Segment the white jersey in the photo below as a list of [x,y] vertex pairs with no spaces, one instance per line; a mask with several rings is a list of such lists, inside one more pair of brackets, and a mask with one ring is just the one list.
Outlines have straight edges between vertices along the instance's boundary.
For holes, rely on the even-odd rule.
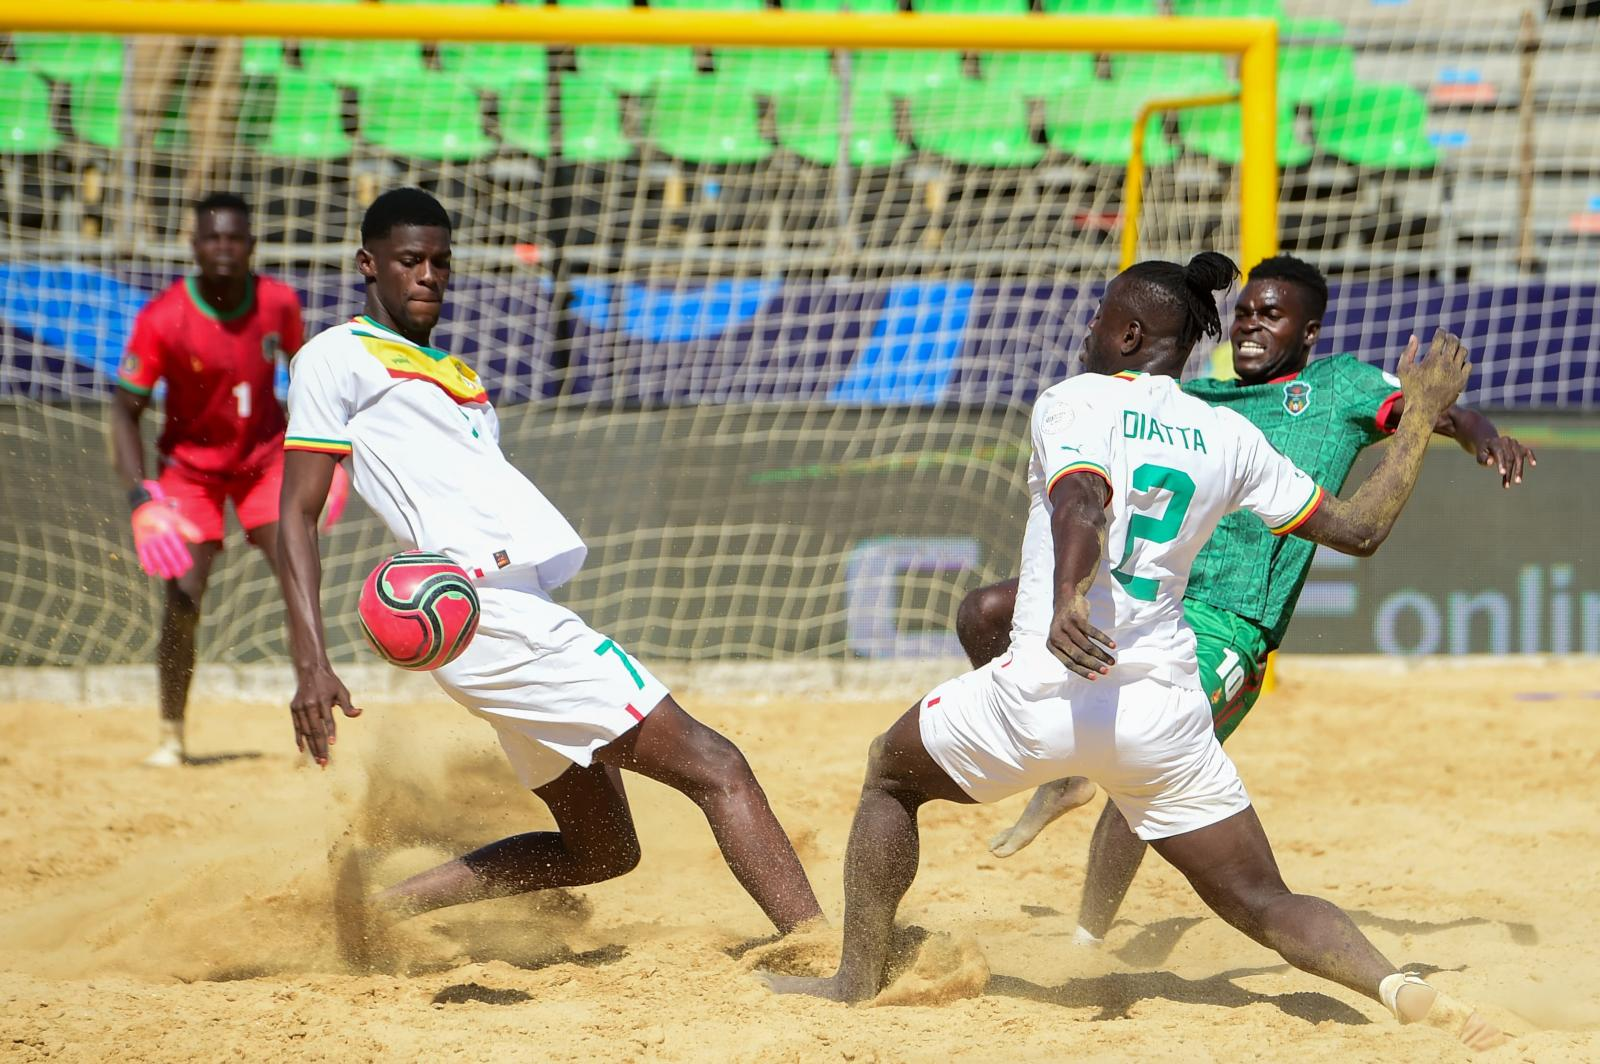
[[1053,386],[1041,395],[1032,414],[1032,456],[1029,467],[1030,508],[1025,533],[1012,643],[1030,650],[1046,637],[1054,613],[1055,560],[1049,492],[1062,476],[1085,471],[1104,478],[1111,490],[1104,556],[1090,595],[1091,622],[1116,641],[1114,677],[1126,682],[1144,676],[1187,687],[1198,687],[1195,639],[1184,620],[1182,602],[1193,561],[1223,515],[1241,508],[1256,513],[1276,535],[1290,532],[1310,516],[1325,497],[1322,489],[1271,445],[1256,426],[1232,410],[1212,406],[1183,392],[1172,377],[1125,373],[1112,376],[1083,374]]
[[404,546],[442,552],[477,578],[502,570],[537,567],[537,585],[548,591],[566,582],[582,567],[587,547],[561,513],[505,458],[499,446],[498,420],[480,380],[466,364],[442,351],[417,345],[365,316],[324,331],[307,343],[292,360],[286,447],[352,457],[351,484]]

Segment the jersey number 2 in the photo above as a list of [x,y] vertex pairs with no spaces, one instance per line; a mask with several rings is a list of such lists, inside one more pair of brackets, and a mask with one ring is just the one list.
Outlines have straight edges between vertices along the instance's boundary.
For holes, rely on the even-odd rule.
[[1143,464],[1133,471],[1131,485],[1134,491],[1165,490],[1170,494],[1160,518],[1136,512],[1129,519],[1125,552],[1122,560],[1111,573],[1130,596],[1143,601],[1156,601],[1159,585],[1156,579],[1134,575],[1129,568],[1136,540],[1142,539],[1153,544],[1169,543],[1178,535],[1196,489],[1193,479],[1183,471],[1156,464]]

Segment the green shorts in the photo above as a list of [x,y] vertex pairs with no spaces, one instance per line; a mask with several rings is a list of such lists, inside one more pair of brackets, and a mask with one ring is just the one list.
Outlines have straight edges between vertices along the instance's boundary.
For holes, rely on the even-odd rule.
[[1183,602],[1186,620],[1196,635],[1200,678],[1211,707],[1215,735],[1224,742],[1249,712],[1259,696],[1271,646],[1264,631],[1257,625],[1226,610],[1187,597]]

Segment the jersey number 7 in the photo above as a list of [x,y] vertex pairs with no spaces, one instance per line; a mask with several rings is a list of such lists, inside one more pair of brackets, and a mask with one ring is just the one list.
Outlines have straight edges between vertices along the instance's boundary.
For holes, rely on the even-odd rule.
[[1132,490],[1143,491],[1161,489],[1170,493],[1165,508],[1159,519],[1139,512],[1129,518],[1124,557],[1112,573],[1129,596],[1144,601],[1156,601],[1160,583],[1153,578],[1138,576],[1128,571],[1136,540],[1142,539],[1153,544],[1162,544],[1176,539],[1196,490],[1194,480],[1184,471],[1157,464],[1144,464],[1134,470],[1131,480]]

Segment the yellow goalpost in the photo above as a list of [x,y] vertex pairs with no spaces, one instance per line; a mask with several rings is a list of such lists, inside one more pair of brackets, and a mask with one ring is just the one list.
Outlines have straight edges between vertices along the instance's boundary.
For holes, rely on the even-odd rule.
[[[80,0],[44,5],[16,0],[0,0],[0,30],[236,37],[289,36],[300,38],[415,39],[417,25],[428,25],[428,40],[544,43],[968,50],[1238,54],[1242,160],[1239,168],[1241,265],[1245,270],[1277,251],[1278,177],[1275,153],[1276,124],[1277,24],[1267,19],[1187,19],[1056,16],[999,16],[628,10],[597,10],[528,6],[492,7],[274,4]],[[1139,154],[1147,115],[1156,111],[1233,101],[1232,94],[1153,101],[1139,115],[1128,171],[1123,234],[1123,266],[1131,263],[1136,245],[1143,167]]]

